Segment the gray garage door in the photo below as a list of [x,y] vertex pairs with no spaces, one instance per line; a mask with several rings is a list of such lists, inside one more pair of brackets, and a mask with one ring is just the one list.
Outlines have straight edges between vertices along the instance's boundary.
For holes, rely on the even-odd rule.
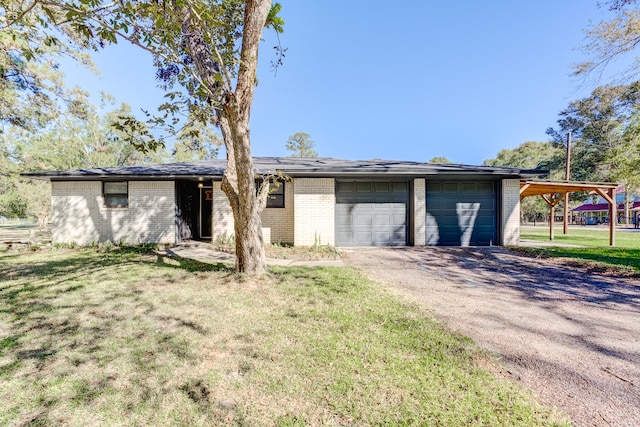
[[496,181],[435,181],[427,180],[426,191],[427,214],[426,219],[426,245],[451,246],[484,246],[497,244]]
[[336,185],[336,246],[383,246],[406,245],[408,233],[408,216],[409,186],[407,182],[385,181],[362,182],[356,181],[338,181]]

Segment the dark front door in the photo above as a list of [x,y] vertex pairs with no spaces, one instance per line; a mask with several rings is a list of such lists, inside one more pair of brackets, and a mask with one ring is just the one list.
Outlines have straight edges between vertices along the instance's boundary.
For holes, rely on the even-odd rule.
[[200,188],[200,211],[199,220],[200,238],[211,238],[212,234],[211,225],[212,227],[212,211],[213,191],[211,187],[207,187],[203,188]]

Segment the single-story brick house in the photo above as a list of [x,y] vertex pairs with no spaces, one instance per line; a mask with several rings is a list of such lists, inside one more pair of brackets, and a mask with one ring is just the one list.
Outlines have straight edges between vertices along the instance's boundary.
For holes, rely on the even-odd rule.
[[[326,158],[288,158],[254,158],[256,173],[264,176],[278,171],[292,178],[270,194],[267,207],[262,215],[265,240],[274,243],[301,245],[326,244],[338,246],[422,245],[474,246],[481,245],[517,245],[519,238],[520,180],[546,175],[546,171],[538,170],[381,160],[355,161]],[[233,234],[233,218],[227,198],[219,187],[227,160],[217,159],[212,161],[31,173],[23,176],[51,181],[52,219],[53,242],[86,244],[103,241],[172,244],[189,239],[223,239]]]

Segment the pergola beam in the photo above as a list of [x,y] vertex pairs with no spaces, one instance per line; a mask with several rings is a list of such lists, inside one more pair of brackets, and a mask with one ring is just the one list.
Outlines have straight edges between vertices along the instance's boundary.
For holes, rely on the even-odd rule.
[[615,197],[616,193],[617,183],[596,183],[582,182],[560,181],[545,181],[523,180],[520,184],[520,197],[541,196],[550,207],[550,240],[554,240],[554,208],[562,199],[566,195],[572,192],[594,191],[609,203],[610,246],[615,246],[615,230],[617,219],[617,205]]

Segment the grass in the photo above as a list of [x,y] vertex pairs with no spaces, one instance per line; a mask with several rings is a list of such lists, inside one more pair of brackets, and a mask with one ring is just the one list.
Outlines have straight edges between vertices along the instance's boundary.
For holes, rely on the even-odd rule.
[[[538,256],[548,256],[572,258],[600,267],[611,268],[623,272],[635,274],[640,274],[640,232],[617,230],[616,235],[616,247],[609,247],[609,230],[592,227],[570,228],[567,235],[562,235],[562,228],[555,228],[554,233],[554,241],[549,243],[549,229],[544,227],[523,227],[521,231],[521,239],[543,242],[547,242],[550,246],[542,247],[524,247],[518,248],[519,251]],[[557,244],[564,245],[575,245],[580,247],[557,246]]]
[[485,367],[493,364],[470,340],[446,330],[418,307],[399,302],[355,271],[347,268],[275,268],[267,278],[257,282],[234,274],[221,264],[212,265],[137,251],[114,248],[0,253],[0,425],[135,425],[139,426],[172,425],[298,426],[307,425],[519,425],[523,426],[550,425],[562,422],[558,415],[537,405],[532,398],[512,384],[496,378]]
[[[265,250],[267,258],[280,259],[311,260],[325,260],[338,259],[342,256],[334,246],[328,245],[296,246],[288,244],[273,243],[265,245]],[[234,242],[229,240],[217,240],[212,243],[212,247],[217,250],[229,253],[235,253],[235,249]]]

